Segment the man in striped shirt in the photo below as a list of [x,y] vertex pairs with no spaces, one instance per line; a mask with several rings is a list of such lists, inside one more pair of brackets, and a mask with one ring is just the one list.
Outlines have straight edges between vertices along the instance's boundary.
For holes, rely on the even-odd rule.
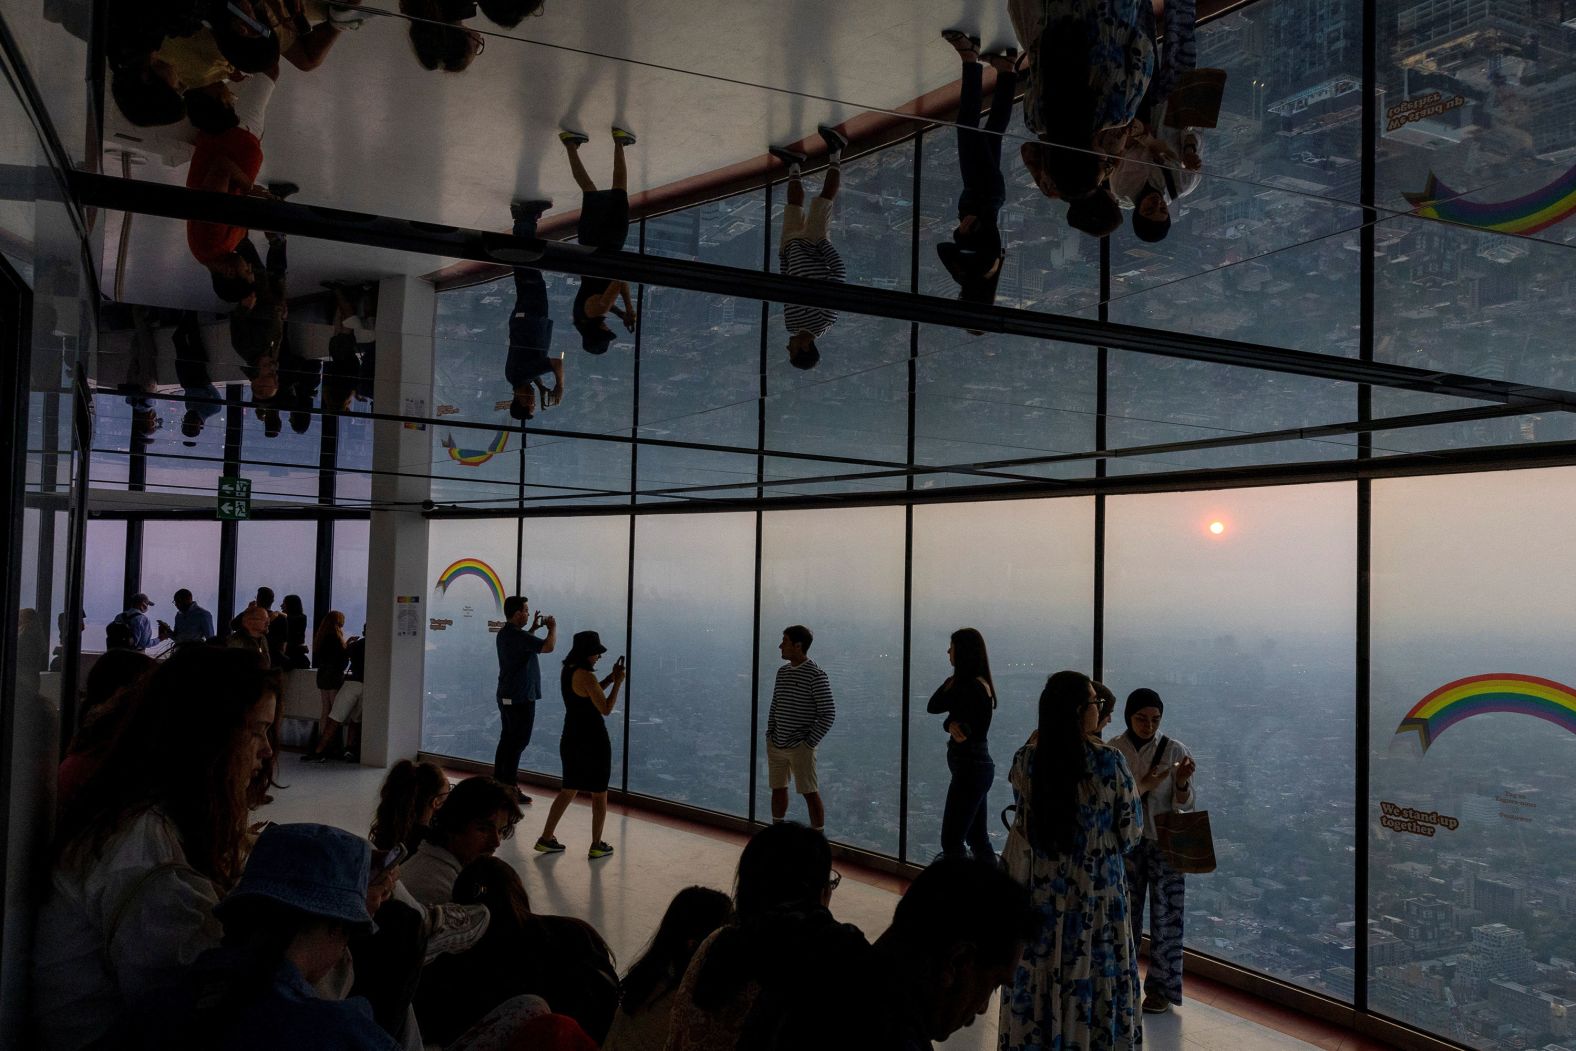
[[[829,221],[833,203],[839,189],[841,152],[847,145],[847,139],[834,128],[822,126],[817,130],[828,148],[828,167],[820,193],[811,204],[807,215],[804,207],[805,193],[800,174],[805,155],[780,147],[773,147],[770,153],[789,165],[788,201],[784,212],[779,254],[781,272],[791,276],[839,282],[845,281],[845,269],[841,257],[828,238]],[[784,319],[790,335],[788,350],[790,363],[797,369],[814,368],[820,357],[815,340],[836,324],[837,314],[827,309],[785,304]]]
[[799,793],[805,798],[811,827],[823,831],[826,813],[817,782],[816,748],[835,722],[835,705],[827,674],[806,656],[814,635],[803,625],[792,625],[784,630],[779,653],[788,662],[777,671],[767,722],[766,745],[773,822],[782,822],[787,815],[789,775]]

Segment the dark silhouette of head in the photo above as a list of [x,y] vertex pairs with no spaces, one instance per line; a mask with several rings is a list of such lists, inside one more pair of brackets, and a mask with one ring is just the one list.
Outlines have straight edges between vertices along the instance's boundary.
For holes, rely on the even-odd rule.
[[573,321],[574,326],[581,336],[582,348],[590,353],[598,355],[605,353],[616,339],[615,335],[602,318],[584,318]]
[[140,127],[164,126],[178,122],[187,115],[186,100],[149,66],[114,69],[111,77],[110,90],[114,102],[129,122]]
[[526,17],[541,13],[544,0],[477,0],[477,5],[485,16],[491,21],[506,29],[515,27]]
[[1120,207],[1109,190],[1102,187],[1093,193],[1069,203],[1066,219],[1069,226],[1096,238],[1106,237],[1120,227],[1122,216]]
[[749,920],[779,906],[819,903],[829,882],[831,873],[831,851],[825,836],[820,832],[795,822],[782,822],[768,826],[754,835],[741,853],[734,888],[734,904],[740,921]]
[[1135,201],[1130,223],[1135,236],[1147,243],[1156,243],[1165,239],[1171,227],[1169,208],[1164,195],[1158,187],[1147,185]]

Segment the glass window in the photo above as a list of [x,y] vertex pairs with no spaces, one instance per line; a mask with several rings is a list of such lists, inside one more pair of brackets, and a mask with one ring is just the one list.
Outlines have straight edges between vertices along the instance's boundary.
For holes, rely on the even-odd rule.
[[[754,596],[755,514],[726,514],[641,516],[636,523],[634,641],[630,664],[630,790],[738,815],[748,812],[751,735],[751,653]],[[705,550],[705,560],[695,558],[697,550]]]
[[[626,634],[629,557],[629,517],[617,515],[608,517],[530,518],[522,520],[519,593],[529,598],[531,608],[556,617],[559,638],[554,653],[541,658],[543,697],[539,704],[531,743],[521,760],[523,767],[554,775],[562,772],[558,749],[564,717],[561,683],[562,660],[569,652],[575,632],[595,630],[608,650],[597,667],[599,677],[606,677],[618,657],[629,653]],[[622,698],[605,722],[613,745],[612,784],[621,784],[625,702]]]
[[83,616],[86,623],[81,647],[87,651],[102,651],[105,647],[105,628],[125,607],[125,551],[127,524],[123,521],[90,519],[86,524],[86,538],[84,555]]
[[[1349,383],[1128,352],[1111,352],[1109,359],[1107,446],[1114,449],[1201,440],[1355,420],[1357,415],[1356,389]],[[1323,439],[1291,440],[1182,451],[1147,452],[1108,460],[1110,474],[1245,466],[1343,458],[1355,455],[1356,436],[1338,436]]]
[[338,435],[336,457],[335,501],[339,504],[363,504],[371,500],[373,459],[374,421],[362,418],[344,416],[337,418]]
[[[893,855],[897,848],[900,769],[903,605],[904,509],[888,507],[767,513],[763,522],[760,644],[762,739],[758,744],[757,815],[771,813],[763,732],[778,668],[786,666],[778,653],[783,628],[796,623],[808,626],[816,637],[809,655],[828,675],[836,706],[836,724],[817,750],[817,766],[831,839]],[[803,821],[805,805],[791,792],[789,815]]]
[[[1095,450],[1098,362],[1095,349],[1005,335],[972,336],[958,329],[927,325],[921,329],[916,398],[915,457],[918,463],[931,466],[987,464],[1000,461]],[[995,477],[979,472],[916,474],[915,488],[990,484],[997,481],[1050,477],[1086,477],[1095,473],[1092,459],[1036,465],[1003,466]]]
[[[435,416],[498,424],[497,432],[449,428],[432,423],[433,499],[439,503],[514,504],[521,465],[515,451],[522,439],[530,449],[526,466],[527,495],[539,497],[602,491],[627,494],[630,481],[630,447],[622,443],[573,439],[573,433],[627,432],[633,416],[633,346],[631,336],[615,321],[617,339],[604,355],[586,354],[570,317],[580,278],[545,273],[550,315],[554,322],[551,354],[564,362],[565,377],[563,402],[549,409],[539,407],[532,424],[570,435],[522,435],[508,413],[513,391],[503,371],[509,346],[508,323],[517,299],[512,277],[447,291],[437,297],[434,387]],[[622,494],[610,502],[628,503]],[[600,502],[593,497],[575,502]]]
[[93,398],[92,451],[90,455],[90,484],[96,488],[125,488],[129,477],[129,453],[131,445],[131,406],[125,397],[113,394],[98,393]]
[[1371,796],[1364,822],[1371,839],[1368,999],[1372,1009],[1473,1048],[1538,1047],[1569,1042],[1566,1019],[1576,1006],[1570,981],[1570,946],[1576,943],[1576,892],[1569,845],[1576,826],[1576,795],[1571,789],[1573,678],[1569,645],[1576,623],[1567,603],[1552,598],[1576,572],[1569,527],[1576,469],[1561,469],[1374,481],[1373,485],[1371,719]]
[[[254,600],[258,587],[270,587],[275,595],[274,611],[279,611],[286,595],[299,595],[310,622],[314,608],[315,595],[317,526],[315,522],[299,520],[251,520],[238,523],[238,555],[235,588],[237,614]],[[308,639],[316,625],[309,624]]]
[[[435,520],[429,523],[428,596],[422,748],[433,753],[488,762],[493,759],[500,728],[496,697],[498,666],[494,636],[503,623],[503,600],[517,591],[517,524],[514,520],[492,519],[471,521]],[[541,747],[533,738],[532,750]],[[354,622],[347,619],[347,632]]]
[[[1377,62],[1380,92],[1375,203],[1382,209],[1425,216],[1387,218],[1377,226],[1375,355],[1382,361],[1569,389],[1576,381],[1576,366],[1569,353],[1569,318],[1550,298],[1569,276],[1569,180],[1576,135],[1576,51],[1570,45],[1573,12],[1569,3],[1489,3],[1479,0],[1392,0],[1378,4]],[[1572,438],[1576,431],[1564,413],[1464,424],[1414,439],[1431,447]]]
[[1198,30],[1198,65],[1229,70],[1217,128],[1168,130],[1159,118],[1157,136],[1177,153],[1188,130],[1201,141],[1202,178],[1188,191],[1193,173],[1172,167],[1167,187],[1164,168],[1153,168],[1149,181],[1170,200],[1170,233],[1157,243],[1140,240],[1131,229],[1135,211],[1124,210],[1123,225],[1111,238],[1111,320],[1333,354],[1357,355],[1359,188],[1361,149],[1362,4],[1357,0],[1279,0],[1210,21]]
[[[1114,497],[1107,500],[1104,678],[1121,700],[1139,686],[1155,689],[1165,704],[1162,732],[1187,745],[1197,761],[1196,806],[1211,811],[1219,870],[1187,883],[1186,945],[1198,951],[1342,998],[1351,997],[1355,765],[1352,691],[1355,611],[1356,486],[1346,484]],[[1120,702],[1107,739],[1124,731]]]
[[[756,301],[649,286],[643,289],[640,438],[685,441],[755,448],[758,442],[759,412],[761,305]],[[639,485],[644,491],[690,487],[713,483],[724,485],[755,481],[756,459],[752,456],[645,445],[639,452]]]
[[176,611],[172,595],[181,588],[190,590],[196,603],[214,615],[216,632],[223,629],[218,620],[219,557],[221,525],[216,521],[161,521],[146,523],[143,532],[140,588],[155,604],[149,615],[174,627]]
[[939,852],[943,807],[950,778],[946,761],[947,734],[925,707],[933,692],[953,673],[946,658],[951,633],[961,627],[976,627],[986,640],[998,702],[987,737],[997,773],[987,808],[987,826],[998,851],[1006,833],[998,817],[1012,799],[1007,776],[1014,755],[1037,725],[1039,695],[1049,675],[1064,668],[1088,670],[1092,664],[1094,502],[1091,498],[916,506],[913,523],[912,630],[907,860],[925,864]]
[[319,493],[321,456],[321,416],[304,409],[292,410],[284,407],[245,410],[241,444],[241,475],[251,479],[253,497],[257,500],[275,499],[293,503],[316,502]]
[[[1002,145],[1001,165],[1006,185],[1006,201],[998,218],[1005,256],[995,298],[996,305],[1093,318],[1097,314],[1099,293],[1099,241],[1072,228],[1064,222],[1065,205],[1044,196],[1019,158],[1020,141],[1011,129],[1021,126],[1016,114]],[[927,295],[957,299],[959,288],[941,263],[935,246],[951,240],[962,183],[955,131],[938,128],[925,133],[922,152],[920,291]]]
[[347,636],[363,634],[366,619],[369,564],[369,540],[370,522],[362,520],[339,520],[334,523],[334,547],[332,589],[332,607],[345,614],[345,632]]

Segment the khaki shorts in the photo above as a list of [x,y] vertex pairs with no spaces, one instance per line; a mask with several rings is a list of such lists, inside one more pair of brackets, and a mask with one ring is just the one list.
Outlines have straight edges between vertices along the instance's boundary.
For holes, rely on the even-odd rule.
[[363,682],[346,680],[342,685],[335,697],[330,714],[332,720],[343,725],[350,722],[360,723],[361,719],[361,703],[364,687]]
[[795,240],[807,240],[813,242],[828,239],[829,222],[833,201],[819,196],[812,200],[807,217],[803,206],[787,205],[784,209],[781,246]]
[[789,786],[790,773],[798,795],[818,794],[818,782],[815,763],[816,755],[815,747],[808,744],[802,744],[786,749],[777,747],[768,741],[766,745],[769,785],[772,790],[785,789]]

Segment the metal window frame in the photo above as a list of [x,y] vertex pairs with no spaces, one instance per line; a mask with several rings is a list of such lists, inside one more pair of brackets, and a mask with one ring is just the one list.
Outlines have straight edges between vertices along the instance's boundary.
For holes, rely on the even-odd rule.
[[[1377,0],[1363,0],[1363,111],[1359,285],[1360,354],[1354,360],[1110,323],[1111,254],[1109,241],[1102,241],[1099,268],[1101,303],[1095,322],[995,308],[985,310],[918,295],[923,147],[929,129],[892,144],[912,149],[914,190],[909,293],[807,285],[771,272],[773,184],[759,188],[765,208],[761,269],[755,273],[645,255],[645,220],[640,221],[641,254],[592,256],[572,246],[543,244],[542,269],[640,282],[696,291],[758,299],[761,311],[760,371],[754,499],[641,505],[637,460],[640,446],[670,444],[640,438],[639,333],[631,426],[625,439],[632,447],[629,507],[526,505],[524,432],[515,516],[534,517],[629,515],[626,635],[632,642],[636,525],[642,514],[753,510],[755,518],[751,723],[745,829],[758,824],[763,518],[768,510],[903,504],[905,513],[903,698],[898,852],[886,861],[911,874],[907,826],[914,505],[931,503],[1094,495],[1092,667],[1098,677],[1105,666],[1106,495],[1342,481],[1357,487],[1357,540],[1354,690],[1355,806],[1360,816],[1368,806],[1372,479],[1576,464],[1576,441],[1375,457],[1372,434],[1388,425],[1371,414],[1374,386],[1474,398],[1492,406],[1463,412],[1493,415],[1576,409],[1575,392],[1410,369],[1377,360],[1374,352],[1377,107]],[[933,491],[914,488],[919,325],[965,327],[1089,346],[1096,355],[1095,476],[1071,482],[1008,483]],[[770,499],[765,471],[768,328],[772,301],[802,303],[904,320],[910,324],[906,475],[903,491],[819,498]],[[1267,371],[1342,380],[1354,384],[1357,420],[1345,430],[1358,438],[1353,460],[1112,477],[1107,472],[1107,426],[1111,350],[1156,354]],[[183,218],[226,217],[308,235],[490,261],[502,235],[427,227],[303,206],[239,200],[206,201],[181,188],[115,186],[118,181],[79,172],[72,180],[83,200]],[[1294,1004],[1410,1046],[1461,1046],[1370,1013],[1367,1001],[1367,928],[1370,851],[1366,835],[1358,835],[1353,902],[1356,931],[1354,996],[1351,1005],[1244,970],[1258,995]],[[696,819],[738,825],[738,816],[683,806]],[[230,597],[233,605],[235,524],[226,523]],[[626,702],[622,789],[629,794],[629,706]],[[484,517],[505,511],[432,511],[432,517]],[[1216,440],[1217,445],[1270,439],[1264,434]],[[325,484],[331,486],[334,458],[324,449]],[[227,442],[226,465],[240,463],[239,436],[233,456]],[[318,513],[320,522],[348,515],[328,508]],[[245,409],[232,397],[230,423]],[[868,852],[839,847],[841,855],[865,856]]]

